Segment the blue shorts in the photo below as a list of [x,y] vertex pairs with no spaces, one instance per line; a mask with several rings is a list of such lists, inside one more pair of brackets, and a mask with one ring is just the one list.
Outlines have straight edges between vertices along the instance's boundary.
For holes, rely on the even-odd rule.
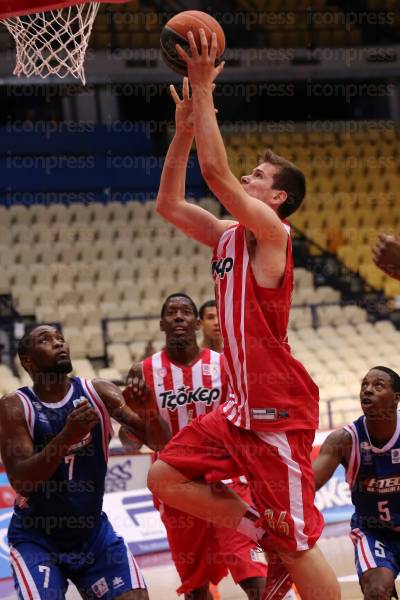
[[104,512],[96,533],[88,544],[81,545],[79,549],[61,553],[47,537],[39,533],[24,532],[16,541],[10,540],[10,557],[16,591],[20,600],[64,600],[69,578],[85,597],[91,600],[98,598],[105,600],[112,600],[122,594],[135,589],[146,589],[145,583],[136,562],[123,539],[117,535]]
[[359,579],[360,581],[364,572],[377,567],[383,567],[392,570],[395,580],[400,571],[400,538],[399,534],[393,535],[390,532],[387,534],[376,533],[370,530],[353,529],[350,535],[355,547],[355,563]]

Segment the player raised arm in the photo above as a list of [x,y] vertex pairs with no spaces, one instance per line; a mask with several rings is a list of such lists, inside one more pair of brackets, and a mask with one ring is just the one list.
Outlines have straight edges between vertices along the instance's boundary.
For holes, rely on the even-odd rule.
[[81,441],[93,428],[98,422],[98,416],[87,400],[83,402],[68,416],[64,429],[57,435],[39,452],[35,451],[31,435],[27,427],[25,415],[20,398],[17,394],[10,394],[3,397],[0,402],[0,447],[2,460],[12,487],[22,496],[27,497],[36,491],[40,485],[49,480],[53,475],[61,462],[67,455],[72,445]]
[[[287,234],[280,219],[274,210],[258,199],[249,195],[233,174],[230,169],[225,148],[215,115],[212,92],[213,81],[223,69],[224,63],[215,68],[215,62],[217,50],[217,39],[213,33],[210,49],[207,40],[204,30],[200,29],[201,43],[202,47],[199,53],[192,32],[187,33],[191,52],[191,57],[178,45],[177,50],[187,64],[193,96],[194,121],[197,150],[202,174],[210,188],[230,214],[253,233],[259,242],[268,244],[272,242],[286,248]],[[276,195],[283,195],[285,191],[276,191]]]
[[[127,378],[127,385],[123,392],[124,399],[129,407],[140,416],[145,416],[142,411],[146,411],[149,407],[154,407],[152,400],[143,378],[142,363],[136,363],[131,368]],[[138,452],[143,445],[143,441],[135,435],[125,426],[121,426],[118,434],[121,442],[125,449],[134,453]]]
[[313,469],[314,473],[316,490],[320,489],[331,477],[337,468],[341,464],[346,467],[348,464],[351,451],[352,441],[351,435],[343,428],[330,434],[323,443],[318,456],[313,462]]
[[144,405],[140,415],[135,412],[126,404],[125,399],[120,389],[112,383],[106,380],[98,379],[94,379],[92,383],[100,397],[106,406],[110,415],[114,419],[153,450],[160,450],[169,440],[171,436],[168,424],[160,415],[156,407],[148,403]]
[[226,228],[230,227],[234,222],[219,219],[201,207],[187,202],[185,198],[185,185],[187,165],[194,136],[192,101],[190,95],[188,79],[184,77],[183,84],[183,96],[181,100],[173,84],[170,86],[171,94],[176,106],[176,131],[165,159],[156,205],[156,212],[190,237],[206,245],[213,247]]

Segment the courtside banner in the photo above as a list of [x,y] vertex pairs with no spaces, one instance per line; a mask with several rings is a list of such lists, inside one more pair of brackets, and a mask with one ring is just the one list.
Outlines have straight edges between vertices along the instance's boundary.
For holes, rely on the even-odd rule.
[[13,511],[9,509],[0,509],[0,579],[8,578],[12,576],[11,570],[9,562],[9,550],[7,538],[7,533],[9,524]]
[[345,473],[344,468],[340,465],[331,478],[316,494],[315,503],[318,509],[322,512],[326,525],[349,521],[354,511],[354,508],[351,502],[351,495],[349,487],[345,479]]
[[166,532],[158,511],[154,508],[152,496],[148,488],[138,490],[105,494],[103,507],[117,533],[123,536],[134,556],[163,551],[169,549]]

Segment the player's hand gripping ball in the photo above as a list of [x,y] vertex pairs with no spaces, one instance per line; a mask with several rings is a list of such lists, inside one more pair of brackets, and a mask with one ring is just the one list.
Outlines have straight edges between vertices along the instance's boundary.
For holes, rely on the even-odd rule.
[[185,62],[178,54],[176,48],[177,43],[190,55],[190,49],[187,35],[190,30],[193,33],[196,44],[201,51],[200,29],[204,29],[209,46],[211,43],[211,38],[213,31],[216,35],[217,39],[217,54],[215,64],[217,66],[221,63],[226,45],[224,31],[218,22],[213,17],[202,11],[190,10],[181,12],[170,19],[166,24],[161,34],[161,47],[163,59],[170,68],[182,75],[187,75],[187,66]]

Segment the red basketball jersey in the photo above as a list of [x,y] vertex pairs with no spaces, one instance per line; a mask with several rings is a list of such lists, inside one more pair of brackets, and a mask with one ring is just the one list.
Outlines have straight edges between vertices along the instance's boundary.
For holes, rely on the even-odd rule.
[[243,428],[264,431],[281,431],[293,429],[315,429],[318,425],[318,388],[300,362],[293,357],[287,338],[287,329],[293,289],[293,264],[291,240],[288,236],[286,267],[282,283],[279,288],[263,288],[257,284],[252,270],[246,243],[245,228],[238,224],[224,232],[214,250],[212,266],[220,326],[224,341],[225,365],[234,394],[222,409],[226,417],[234,424]]
[[195,361],[187,366],[176,364],[169,359],[165,350],[158,352],[147,358],[142,363],[143,374],[146,385],[153,394],[161,415],[169,423],[173,436],[198,416],[203,415],[215,409],[229,398],[227,377],[224,367],[224,359],[222,355],[209,349],[203,349]]

